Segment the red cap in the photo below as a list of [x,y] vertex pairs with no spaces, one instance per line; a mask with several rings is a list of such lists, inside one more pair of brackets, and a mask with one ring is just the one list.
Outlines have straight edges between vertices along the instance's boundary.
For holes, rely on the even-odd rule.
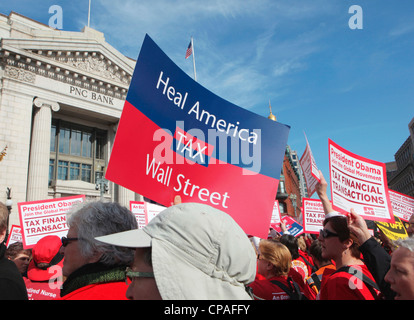
[[[32,249],[32,254],[33,258],[30,263],[28,267],[27,275],[30,280],[37,281],[46,281],[57,278],[62,274],[63,260],[63,256],[59,252],[62,244],[61,240],[58,236],[54,235],[49,235],[51,236],[46,236],[40,239]],[[54,266],[61,266],[56,270],[51,270],[49,269]],[[48,264],[43,267],[38,264]]]

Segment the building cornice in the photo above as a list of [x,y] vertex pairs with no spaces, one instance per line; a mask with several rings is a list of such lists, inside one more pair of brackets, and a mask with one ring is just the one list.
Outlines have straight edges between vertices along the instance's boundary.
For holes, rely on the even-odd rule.
[[4,69],[4,75],[13,79],[26,82],[33,83],[36,75],[47,77],[55,80],[73,85],[102,94],[124,100],[131,80],[131,74],[123,69],[99,52],[95,51],[45,50],[39,50],[16,48],[3,39],[0,51],[0,63]]

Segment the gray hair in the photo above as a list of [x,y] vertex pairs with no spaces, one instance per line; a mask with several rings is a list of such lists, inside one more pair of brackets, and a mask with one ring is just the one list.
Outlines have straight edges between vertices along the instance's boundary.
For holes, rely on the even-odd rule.
[[96,253],[103,253],[100,262],[108,266],[123,265],[130,265],[133,260],[134,255],[134,251],[128,248],[124,248],[103,243],[94,239],[96,237],[112,234],[133,229],[137,229],[137,222],[135,217],[130,210],[115,202],[108,202],[97,201],[93,202],[85,202],[75,205],[67,214],[67,223],[69,227],[77,229],[78,235],[78,242],[82,256],[87,257],[94,255]]
[[399,239],[393,242],[396,246],[405,248],[411,251],[412,252],[414,252],[414,238],[412,237],[407,237],[409,238]]

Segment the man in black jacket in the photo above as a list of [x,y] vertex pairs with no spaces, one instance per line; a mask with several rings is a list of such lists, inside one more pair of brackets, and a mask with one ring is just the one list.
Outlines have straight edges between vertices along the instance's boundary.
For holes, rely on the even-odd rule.
[[14,262],[10,260],[5,257],[6,245],[5,246],[6,238],[6,233],[8,226],[7,224],[9,212],[7,208],[4,204],[0,202],[0,300],[27,300],[28,298],[26,287],[23,278]]
[[390,284],[385,281],[385,276],[390,268],[391,261],[391,257],[371,235],[368,230],[365,220],[352,209],[348,217],[348,228],[355,234],[362,245],[359,248],[364,258],[364,262],[373,276],[379,288],[385,299],[392,300],[395,298],[396,293],[391,290]]

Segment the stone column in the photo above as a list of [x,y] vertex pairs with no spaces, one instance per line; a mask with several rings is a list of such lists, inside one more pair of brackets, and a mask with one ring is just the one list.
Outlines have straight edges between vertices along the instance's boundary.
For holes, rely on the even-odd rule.
[[27,192],[27,201],[33,201],[46,199],[48,195],[48,182],[49,170],[50,148],[50,139],[51,129],[52,111],[58,112],[60,108],[59,103],[39,98],[35,98],[34,103],[35,109],[32,130],[29,165]]
[[119,204],[124,206],[128,208],[129,210],[130,206],[130,201],[135,201],[135,193],[132,191],[126,188],[119,185],[118,186],[118,200]]

